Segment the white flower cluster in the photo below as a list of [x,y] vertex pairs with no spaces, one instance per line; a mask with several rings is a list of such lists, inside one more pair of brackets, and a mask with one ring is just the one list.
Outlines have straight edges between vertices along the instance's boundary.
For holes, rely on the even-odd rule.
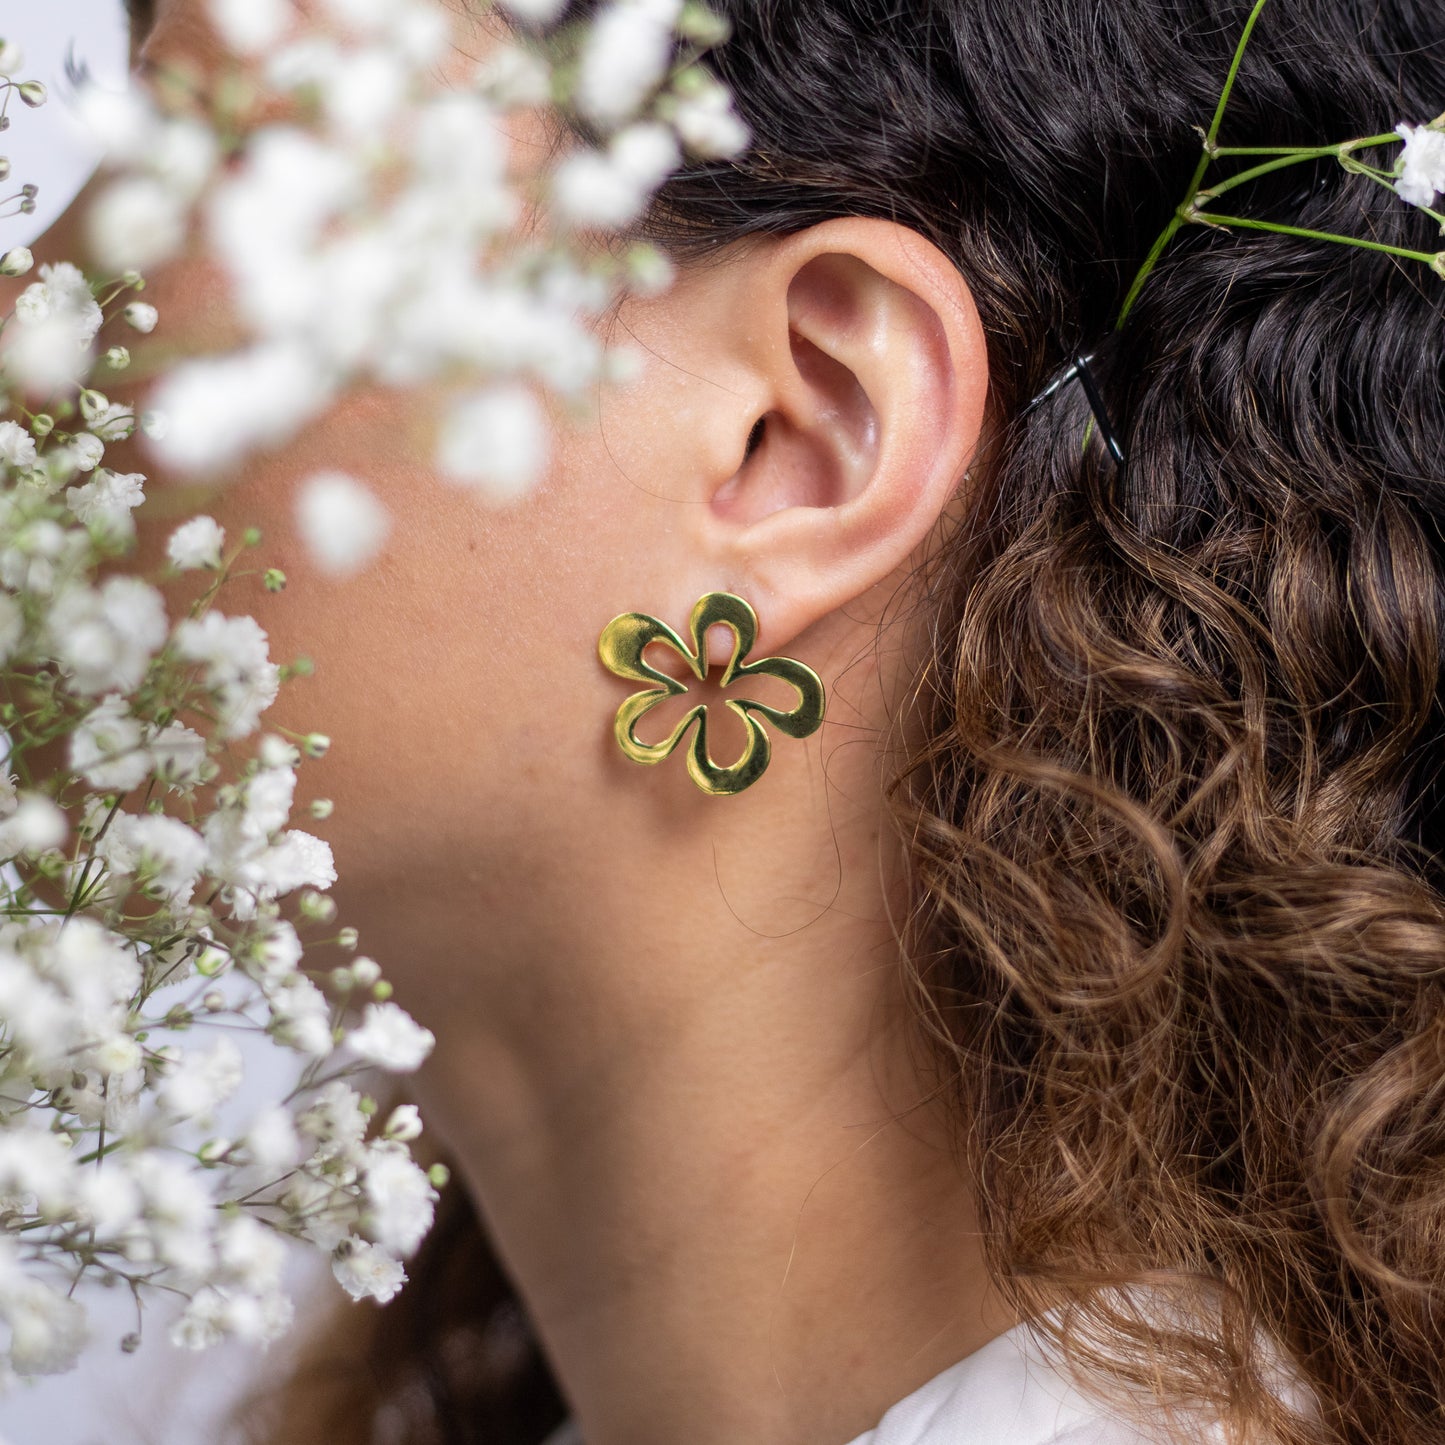
[[[90,215],[96,254],[118,271],[146,269],[180,250],[192,225],[227,272],[246,343],[222,354],[189,358],[165,375],[155,391],[154,450],[171,468],[202,475],[233,474],[251,452],[281,444],[355,384],[408,387],[434,379],[463,386],[438,428],[436,456],[441,473],[493,503],[516,499],[538,479],[548,455],[542,393],[573,400],[610,365],[592,324],[625,284],[663,284],[668,268],[652,247],[597,246],[597,234],[632,222],[686,153],[709,158],[735,153],[748,138],[725,90],[696,59],[720,33],[716,19],[685,0],[609,0],[592,21],[538,43],[527,22],[552,21],[561,5],[536,1],[506,7],[521,22],[457,83],[438,86],[437,72],[458,65],[455,27],[478,22],[439,0],[319,0],[303,20],[289,0],[210,0],[211,19],[234,53],[239,93],[252,96],[252,110],[228,118],[242,138],[228,149],[194,116],[165,115],[139,96],[86,95],[85,108],[117,171]],[[388,531],[381,505],[355,479],[330,476],[302,493],[297,524],[319,565],[337,574],[359,569],[377,553]],[[509,114],[558,99],[585,135],[539,175],[521,176],[509,142]],[[155,323],[130,309],[140,331]]]
[[[104,281],[61,261],[40,267],[0,323],[0,1247],[0,1382],[68,1369],[87,1338],[84,1281],[127,1284],[139,1304],[160,1291],[187,1301],[171,1335],[183,1347],[276,1339],[293,1318],[281,1271],[287,1238],[327,1250],[340,1285],[355,1298],[390,1299],[430,1224],[445,1168],[421,1169],[408,1148],[423,1126],[413,1105],[376,1120],[377,1103],[348,1082],[376,1070],[403,1075],[422,1066],[435,1039],[400,1007],[352,928],[336,927],[331,847],[291,821],[298,766],[329,740],[261,731],[264,712],[305,660],[278,666],[258,622],[214,605],[238,557],[261,541],[254,528],[228,550],[224,528],[203,513],[172,527],[164,555],[169,577],[194,571],[206,591],[175,618],[155,578],[126,571],[147,477],[107,461],[138,430],[174,469],[223,477],[256,450],[283,442],[355,385],[443,383],[460,399],[438,428],[438,461],[449,475],[495,501],[524,493],[547,461],[543,398],[574,399],[610,365],[590,325],[627,285],[665,285],[667,264],[649,248],[596,244],[596,233],[631,221],[684,154],[727,155],[747,139],[725,92],[697,65],[719,23],[689,0],[607,0],[593,22],[538,36],[561,12],[560,0],[511,0],[512,32],[462,84],[435,78],[454,64],[458,9],[438,0],[319,0],[304,13],[290,0],[210,0],[212,22],[234,53],[232,71],[205,94],[167,103],[84,88],[79,106],[108,151],[110,170],[87,220]],[[139,293],[144,272],[201,236],[228,272],[244,339],[231,349],[161,368],[151,411],[112,397],[132,349],[99,341],[123,324],[138,348],[165,320]],[[384,545],[390,518],[356,479],[325,471],[300,488],[296,525],[321,568],[353,572]],[[556,165],[523,179],[508,146],[509,116],[560,97],[579,137]],[[282,1101],[233,1121],[243,1064],[237,1031],[267,1038],[293,1062],[298,1082]],[[3,79],[21,60],[0,41],[0,83],[39,105],[44,87]],[[27,278],[35,259],[21,246],[0,254],[0,275]],[[307,966],[315,942],[352,955],[341,967]]]
[[[327,973],[306,967],[302,931],[333,924],[335,867],[327,842],[290,822],[299,764],[326,749],[318,734],[298,746],[260,724],[289,672],[270,659],[267,634],[251,617],[225,615],[205,600],[174,621],[153,581],[100,567],[129,551],[146,479],[104,467],[107,446],[133,431],[133,409],[89,388],[31,409],[33,374],[0,373],[13,418],[0,421],[0,721],[8,751],[0,772],[0,1316],[0,1381],[68,1369],[88,1336],[81,1278],[126,1282],[139,1297],[160,1289],[189,1301],[170,1332],[177,1345],[199,1348],[229,1337],[268,1343],[289,1328],[293,1308],[280,1283],[286,1236],[330,1251],[338,1280],[354,1296],[390,1297],[431,1222],[441,1172],[425,1173],[409,1155],[421,1121],[408,1107],[374,1130],[375,1103],[345,1082],[362,1071],[412,1072],[426,1059],[434,1039],[396,1004],[376,962],[363,956]],[[232,1138],[218,1135],[217,1118],[243,1077],[236,1030],[267,1036],[297,1062],[298,1085],[285,1103],[266,1107]],[[223,528],[203,514],[174,527],[166,551],[171,569],[216,571],[219,589],[230,567]],[[49,267],[20,300],[35,312],[57,295],[77,315],[96,294],[72,267]],[[323,940],[355,951],[356,930],[326,927]],[[231,755],[241,739],[254,739],[244,762]]]

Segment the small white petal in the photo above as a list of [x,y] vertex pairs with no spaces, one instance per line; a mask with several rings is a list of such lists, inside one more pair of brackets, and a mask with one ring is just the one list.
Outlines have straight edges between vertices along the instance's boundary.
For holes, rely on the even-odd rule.
[[443,424],[438,447],[438,464],[451,479],[472,487],[485,499],[502,503],[514,501],[527,493],[540,476],[548,456],[548,435],[545,416],[535,396],[523,385],[502,385],[468,399],[455,408]]
[[390,518],[384,506],[369,489],[345,473],[330,470],[312,476],[302,487],[297,500],[297,525],[314,561],[326,572],[339,576],[358,572],[378,554],[390,530]]

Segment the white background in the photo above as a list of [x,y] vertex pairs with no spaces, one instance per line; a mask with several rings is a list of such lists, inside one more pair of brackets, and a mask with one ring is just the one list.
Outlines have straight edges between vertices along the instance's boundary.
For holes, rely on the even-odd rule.
[[[87,1296],[94,1336],[76,1371],[17,1388],[0,1400],[0,1445],[222,1445],[215,1421],[261,1357],[258,1350],[230,1345],[194,1356],[177,1350],[166,1340],[167,1311],[154,1303],[146,1309],[142,1348],[131,1356],[119,1352],[118,1340],[137,1325],[128,1291],[93,1291]],[[0,218],[0,251],[33,241],[60,215],[94,169],[94,148],[66,104],[74,89],[66,64],[83,65],[98,84],[124,86],[127,62],[126,24],[122,0],[0,0],[0,38],[19,42],[27,59],[14,78],[42,80],[49,89],[49,103],[34,111],[11,99],[11,126],[0,134],[0,153],[12,161],[11,181],[0,185],[0,198],[29,182],[40,187],[34,215]],[[267,1041],[247,1051],[251,1035],[234,1036],[248,1055],[246,1084],[229,1111],[239,1121],[286,1092],[277,1072],[278,1050]],[[325,1268],[300,1255],[292,1260],[296,1292],[303,1297]],[[269,1376],[277,1377],[297,1338],[294,1333],[272,1345]],[[322,1297],[340,1293],[328,1284]]]

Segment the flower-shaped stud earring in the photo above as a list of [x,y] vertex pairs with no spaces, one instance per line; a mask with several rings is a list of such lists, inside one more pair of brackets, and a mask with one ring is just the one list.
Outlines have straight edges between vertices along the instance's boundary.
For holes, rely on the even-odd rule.
[[[802,663],[786,657],[770,657],[751,662],[742,661],[756,640],[757,618],[753,608],[742,598],[728,592],[709,592],[694,605],[689,622],[691,649],[671,627],[653,616],[634,612],[621,614],[608,623],[598,639],[598,657],[611,672],[626,679],[657,684],[624,700],[615,716],[614,734],[623,753],[637,763],[656,764],[671,754],[696,722],[696,729],[686,758],[689,775],[704,793],[716,796],[738,794],[758,779],[770,763],[771,743],[758,717],[766,718],[784,735],[801,739],[816,731],[824,719],[825,691],[818,674]],[[707,675],[705,638],[708,628],[719,623],[732,628],[735,644],[719,683],[724,689],[739,678],[762,675],[778,677],[796,689],[800,702],[787,712],[745,699],[725,699],[725,703],[745,724],[749,737],[741,759],[727,767],[716,765],[707,751],[706,705],[693,705],[664,742],[644,744],[633,733],[636,722],[665,698],[685,694],[688,687],[643,661],[645,647],[659,641],[674,647],[701,682]]]

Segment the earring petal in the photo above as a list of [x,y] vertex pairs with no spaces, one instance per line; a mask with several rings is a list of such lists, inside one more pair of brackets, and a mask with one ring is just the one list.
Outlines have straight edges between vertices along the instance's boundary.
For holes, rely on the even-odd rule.
[[814,670],[793,658],[769,657],[742,666],[738,671],[741,676],[767,675],[777,677],[791,685],[799,693],[799,702],[790,710],[782,711],[763,704],[747,701],[739,704],[765,716],[786,736],[799,739],[809,736],[820,727],[824,719],[826,698],[822,681]]
[[725,796],[741,792],[760,777],[768,765],[771,755],[771,743],[762,725],[745,710],[749,704],[729,699],[725,703],[747,726],[748,740],[741,758],[731,766],[721,766],[713,762],[707,750],[705,709],[696,710],[703,713],[689,751],[687,765],[689,774],[700,789],[711,796]]

